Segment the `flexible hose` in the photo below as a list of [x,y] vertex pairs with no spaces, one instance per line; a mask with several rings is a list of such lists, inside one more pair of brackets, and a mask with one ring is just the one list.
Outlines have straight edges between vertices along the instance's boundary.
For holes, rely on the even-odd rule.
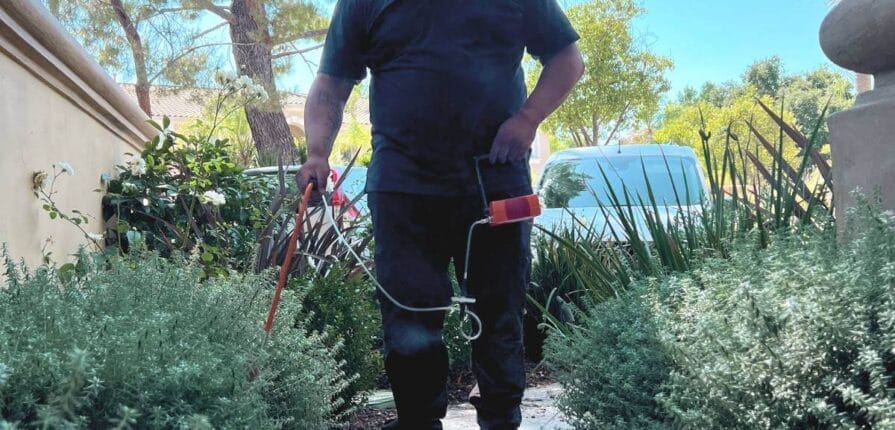
[[[339,228],[329,206],[326,201],[327,199],[323,197],[323,208],[326,219],[331,225],[338,239],[347,249],[352,256],[359,264],[368,277],[387,299],[397,307],[410,312],[444,312],[451,311],[456,307],[465,307],[466,305],[475,303],[475,298],[460,296],[451,298],[452,303],[446,306],[434,307],[417,307],[405,305],[392,296],[378,281],[358,254]],[[476,340],[481,336],[483,328],[481,320],[472,310],[465,309],[465,314],[469,315],[477,329],[472,335],[468,334],[461,328],[461,335],[466,339],[470,341]],[[468,265],[470,245],[467,242],[466,263],[464,274],[464,282],[468,271]],[[485,219],[472,224],[469,234],[469,238],[471,241],[472,231],[477,225],[484,224]]]

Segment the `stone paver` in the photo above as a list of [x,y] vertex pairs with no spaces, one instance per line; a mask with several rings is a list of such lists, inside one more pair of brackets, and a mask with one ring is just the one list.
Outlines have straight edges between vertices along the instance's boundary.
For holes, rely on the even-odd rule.
[[[564,421],[554,402],[554,398],[560,393],[561,389],[557,383],[526,389],[522,404],[523,423],[519,430],[568,430],[573,428]],[[450,407],[445,418],[443,424],[445,430],[473,430],[477,429],[475,409],[467,403],[459,405],[454,405]]]

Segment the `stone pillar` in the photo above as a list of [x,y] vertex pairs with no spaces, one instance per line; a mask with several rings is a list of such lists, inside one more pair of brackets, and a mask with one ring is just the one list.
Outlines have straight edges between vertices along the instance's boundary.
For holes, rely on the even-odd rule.
[[876,88],[858,95],[855,106],[830,116],[829,121],[833,166],[833,181],[838,221],[844,221],[844,210],[855,204],[852,191],[858,188],[868,195],[879,189],[884,207],[895,209],[895,0],[849,0],[838,3],[829,13],[820,28],[820,44],[825,53],[834,63],[858,73],[873,75]]

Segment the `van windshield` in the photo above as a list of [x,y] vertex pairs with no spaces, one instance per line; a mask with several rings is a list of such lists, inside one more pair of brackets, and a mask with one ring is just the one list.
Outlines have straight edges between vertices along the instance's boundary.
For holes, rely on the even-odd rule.
[[[646,204],[651,204],[648,193],[647,182],[651,188],[657,204],[662,206],[689,205],[699,204],[703,198],[704,188],[695,160],[691,158],[672,156],[645,156],[634,155],[568,160],[550,164],[544,173],[539,193],[547,208],[613,206],[612,191],[616,195],[621,205],[625,206]],[[628,197],[624,196],[626,186]]]

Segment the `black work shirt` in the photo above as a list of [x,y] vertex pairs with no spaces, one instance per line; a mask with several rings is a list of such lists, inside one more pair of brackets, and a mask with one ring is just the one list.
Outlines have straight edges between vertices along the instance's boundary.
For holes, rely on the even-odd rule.
[[[473,156],[489,153],[499,125],[522,107],[527,95],[521,61],[524,49],[544,64],[555,54],[579,38],[555,0],[338,0],[326,40],[319,72],[339,78],[363,80],[369,67],[371,72],[370,103],[373,153],[367,180],[367,191],[452,195],[468,195],[477,193]],[[490,192],[530,192],[530,176],[528,159],[492,166],[486,160],[482,165],[486,189]]]

